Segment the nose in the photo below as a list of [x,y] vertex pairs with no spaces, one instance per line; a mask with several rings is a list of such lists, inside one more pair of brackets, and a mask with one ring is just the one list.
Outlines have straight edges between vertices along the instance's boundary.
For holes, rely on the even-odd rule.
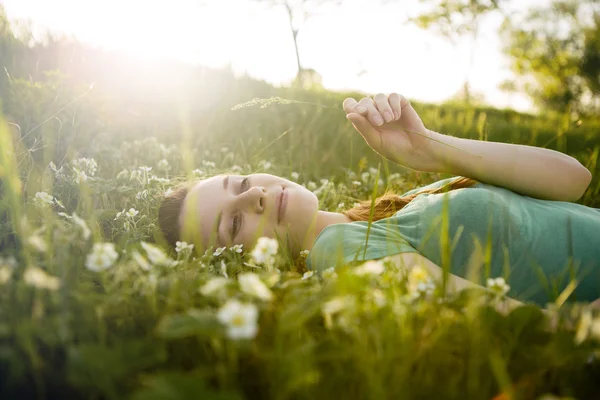
[[264,211],[266,200],[266,188],[259,186],[253,186],[242,194],[238,195],[236,201],[241,209],[251,212],[262,214]]

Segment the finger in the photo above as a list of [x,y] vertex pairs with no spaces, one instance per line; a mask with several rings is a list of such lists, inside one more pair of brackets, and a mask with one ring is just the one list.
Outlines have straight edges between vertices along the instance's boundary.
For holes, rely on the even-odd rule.
[[401,116],[402,112],[401,100],[402,96],[397,93],[391,93],[388,98],[388,101],[392,109],[394,114],[395,120],[399,120]]
[[381,152],[381,137],[379,133],[370,122],[363,116],[359,114],[355,113],[349,113],[346,117],[353,125],[356,130],[361,134],[369,146],[379,153]]
[[346,113],[356,112],[361,114],[365,114],[368,110],[357,102],[356,101],[355,99],[351,98],[346,98],[343,103],[343,108]]
[[386,122],[391,122],[394,120],[394,116],[393,111],[388,101],[388,97],[382,93],[380,93],[374,96],[374,101],[377,108],[379,112],[383,117]]
[[368,118],[374,126],[381,126],[384,122],[384,121],[380,113],[376,107],[372,99],[367,97],[360,100],[359,104],[363,106],[368,110],[367,115]]

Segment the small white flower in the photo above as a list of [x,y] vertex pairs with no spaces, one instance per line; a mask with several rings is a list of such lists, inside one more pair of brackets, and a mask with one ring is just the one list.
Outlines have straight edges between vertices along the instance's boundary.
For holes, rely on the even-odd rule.
[[228,278],[220,277],[212,278],[207,282],[199,289],[200,293],[206,296],[212,296],[218,294],[227,286],[230,281]]
[[303,250],[300,252],[300,256],[304,258],[307,258],[310,252],[309,250]]
[[205,167],[211,168],[215,168],[216,166],[216,164],[214,162],[210,161],[203,160],[202,163]]
[[192,172],[192,175],[195,177],[200,177],[204,175],[204,172],[202,170],[198,169],[194,169]]
[[144,190],[139,192],[136,194],[136,199],[138,200],[142,200],[147,199],[149,193],[148,190]]
[[362,183],[359,181],[352,181],[352,184],[355,186],[361,186]]
[[231,167],[231,171],[235,173],[238,173],[243,171],[243,168],[238,165],[234,165]]
[[347,295],[343,296],[337,296],[326,302],[322,306],[322,312],[329,315],[334,314],[347,309],[351,309],[355,308],[356,304],[356,300],[355,296],[351,295]]
[[345,207],[345,203],[344,202],[340,202],[337,207],[339,209],[343,209]]
[[232,246],[230,249],[231,251],[239,254],[243,252],[243,244],[239,244]]
[[291,178],[296,181],[299,179],[299,173],[297,172],[292,172],[291,174]]
[[246,273],[238,276],[238,279],[241,291],[252,296],[254,296],[263,300],[270,300],[273,298],[273,294],[265,284],[260,280],[259,276],[253,273]]
[[272,163],[268,161],[264,161],[261,163],[264,170],[267,170],[271,168],[272,164]]
[[165,159],[160,159],[162,160],[158,161],[157,166],[158,170],[164,171],[166,172],[170,170],[171,168],[167,160]]
[[170,196],[173,192],[173,189],[172,188],[168,188],[164,193],[165,198],[166,197]]
[[305,280],[310,278],[314,275],[314,271],[308,271],[304,273],[302,278],[300,279]]
[[79,184],[86,181],[88,177],[86,173],[84,171],[80,171],[75,168],[73,168],[75,173],[74,182],[78,184]]
[[0,267],[0,285],[3,285],[7,283],[10,279],[12,275],[13,269],[5,265],[4,265]]
[[510,286],[505,282],[504,278],[500,277],[496,278],[488,278],[487,283],[487,287],[494,292],[500,296],[503,296],[507,294],[510,289]]
[[258,308],[253,304],[244,304],[234,299],[229,301],[218,311],[217,316],[218,320],[227,327],[227,336],[231,339],[251,339],[255,337],[258,331]]
[[31,235],[28,239],[27,243],[34,249],[39,252],[43,253],[47,251],[48,247],[48,246],[45,241],[41,237],[36,235]]
[[329,280],[333,280],[337,278],[338,276],[338,274],[336,272],[334,267],[329,267],[331,268],[325,269],[322,273],[322,277],[325,279]]
[[226,248],[225,246],[223,247],[218,248],[214,251],[213,256],[217,257],[221,255]]
[[375,305],[375,307],[379,309],[380,308],[384,307],[387,303],[386,297],[382,291],[378,289],[375,289],[367,293],[367,297],[370,302]]
[[9,267],[13,269],[17,267],[17,262],[14,256],[9,256],[5,258],[0,256],[0,267],[4,266]]
[[367,172],[365,172],[361,174],[361,180],[365,183],[367,183],[368,182],[370,178],[370,174]]
[[37,267],[30,267],[25,270],[23,277],[26,284],[41,289],[53,290],[57,290],[60,286],[60,282],[59,278],[50,275],[41,269]]
[[95,243],[93,246],[92,252],[87,255],[85,263],[85,267],[90,270],[96,272],[103,271],[113,266],[113,265],[118,258],[118,254],[113,243]]
[[136,216],[136,215],[140,212],[134,209],[135,208],[131,208],[126,212],[126,216],[130,218],[132,218]]
[[133,250],[131,254],[134,260],[135,260],[139,267],[145,271],[149,271],[151,269],[151,265],[145,257],[140,254],[137,250]]
[[410,270],[408,277],[408,283],[407,287],[410,295],[414,300],[422,295],[429,295],[433,293],[435,289],[435,285],[428,272],[423,268],[419,266],[415,265]]
[[317,186],[315,182],[311,181],[309,181],[307,185],[307,188],[312,191],[313,191],[317,189]]
[[169,267],[176,265],[175,261],[170,259],[163,251],[163,250],[158,247],[143,241],[141,243],[142,247],[146,252],[148,259],[155,265],[161,265]]
[[278,244],[277,240],[266,237],[259,238],[255,247],[252,251],[251,255],[255,262],[259,264],[271,264],[273,257],[277,254],[278,248]]
[[194,246],[193,244],[189,244],[184,241],[177,241],[176,244],[176,252],[179,253],[185,251],[191,250],[195,247]]
[[141,166],[139,167],[138,167],[141,172],[149,173],[152,169],[152,167],[145,166]]
[[385,268],[382,262],[378,261],[371,260],[353,269],[353,273],[358,276],[375,275],[379,275],[384,272]]
[[221,273],[227,278],[229,278],[227,272],[227,267],[224,261],[222,259],[220,265]]
[[35,200],[40,204],[47,204],[52,205],[54,202],[54,197],[45,192],[37,192],[35,196]]

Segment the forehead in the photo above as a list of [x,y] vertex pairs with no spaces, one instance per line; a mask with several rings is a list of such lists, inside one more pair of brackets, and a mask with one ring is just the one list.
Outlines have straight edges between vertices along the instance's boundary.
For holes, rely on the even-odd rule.
[[218,215],[222,211],[224,198],[226,194],[223,187],[223,176],[216,176],[201,181],[190,190],[185,198],[181,213],[179,217],[179,222],[181,229],[181,236],[183,240],[204,248],[211,244],[215,244],[217,239],[216,234],[216,224]]

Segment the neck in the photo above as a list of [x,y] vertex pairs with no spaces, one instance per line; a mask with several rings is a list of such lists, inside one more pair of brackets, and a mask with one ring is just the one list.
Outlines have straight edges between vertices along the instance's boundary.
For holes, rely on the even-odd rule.
[[314,227],[313,233],[306,243],[304,248],[311,250],[314,242],[319,235],[327,226],[342,223],[349,223],[353,221],[344,214],[340,213],[323,211],[318,211]]

